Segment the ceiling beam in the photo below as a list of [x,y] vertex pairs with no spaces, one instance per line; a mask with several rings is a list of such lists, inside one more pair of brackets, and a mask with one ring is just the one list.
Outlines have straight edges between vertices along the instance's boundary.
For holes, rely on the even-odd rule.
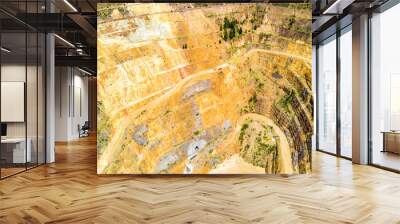
[[85,40],[92,46],[96,46],[96,42],[97,34],[96,28],[91,25],[87,20],[86,18],[79,14],[75,14],[76,13],[66,15],[78,25],[82,28],[82,30],[90,37]]
[[355,0],[336,0],[325,9],[322,14],[327,15],[334,15],[343,14],[343,12],[348,6],[352,4]]
[[96,28],[91,25],[86,19],[86,18],[79,14],[67,14],[67,16],[83,29],[90,37],[95,38],[96,38]]
[[98,70],[97,69],[97,59],[91,56],[55,56],[55,65],[58,66],[71,66],[82,67],[86,67],[94,71]]
[[74,31],[79,31],[83,29],[78,25],[65,14],[59,13],[19,13],[16,17],[22,21],[30,26],[35,28],[43,32],[53,32]]

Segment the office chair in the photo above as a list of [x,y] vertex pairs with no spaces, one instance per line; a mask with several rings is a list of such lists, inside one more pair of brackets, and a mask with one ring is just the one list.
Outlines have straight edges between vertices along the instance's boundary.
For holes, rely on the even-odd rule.
[[81,127],[79,127],[81,125],[78,125],[79,132],[79,138],[82,137],[87,137],[89,134],[90,124],[89,126],[89,121],[85,121],[84,125]]

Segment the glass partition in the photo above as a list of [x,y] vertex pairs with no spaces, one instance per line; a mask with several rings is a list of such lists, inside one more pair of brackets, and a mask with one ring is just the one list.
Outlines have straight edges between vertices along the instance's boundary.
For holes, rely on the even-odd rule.
[[336,82],[337,77],[336,70],[336,37],[335,35],[320,44],[318,48],[318,91],[318,112],[318,149],[324,151],[331,153],[336,153]]
[[[1,179],[37,166],[45,162],[45,71],[45,34],[13,17],[13,13],[9,14],[0,12],[0,45],[1,49],[0,66],[0,88],[1,92],[0,103],[1,138],[0,151],[0,177]],[[18,16],[23,16],[25,12],[34,13],[43,11],[44,1],[0,1],[0,7],[13,11]]]
[[2,131],[1,142],[1,157],[2,161],[1,172],[3,178],[25,170],[26,168],[26,162],[30,162],[31,152],[26,150],[27,145],[26,136],[27,131],[26,120],[26,85],[27,69],[26,62],[27,58],[26,37],[26,32],[12,32],[8,33],[2,33],[1,38],[2,53],[1,62],[1,108],[1,127]]

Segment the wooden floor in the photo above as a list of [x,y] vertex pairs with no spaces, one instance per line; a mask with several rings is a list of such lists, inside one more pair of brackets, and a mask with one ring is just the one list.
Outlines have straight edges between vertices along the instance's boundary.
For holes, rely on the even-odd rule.
[[397,170],[400,170],[400,155],[398,154],[393,153],[389,152],[382,152],[379,150],[375,150],[373,156],[373,163],[378,165],[386,167]]
[[143,177],[137,176],[96,176],[96,150],[94,138],[87,138],[84,140],[66,145],[57,145],[57,163],[40,167],[0,181],[0,223],[149,223],[375,223],[400,223],[400,175],[372,167],[353,165],[348,161],[320,153],[315,153],[313,159],[314,174],[287,177],[263,175],[257,176],[196,176],[192,177],[172,176]]
[[1,175],[2,179],[4,177],[10,176],[17,173],[25,171],[26,169],[24,166],[23,168],[17,167],[18,168],[13,167],[9,168],[11,167],[3,168],[5,167],[1,168]]

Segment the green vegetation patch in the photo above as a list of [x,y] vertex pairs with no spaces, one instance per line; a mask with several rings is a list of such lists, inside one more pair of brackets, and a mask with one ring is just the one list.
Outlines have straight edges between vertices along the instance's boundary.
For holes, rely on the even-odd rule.
[[239,140],[240,144],[242,144],[244,139],[244,136],[246,131],[249,126],[249,125],[248,123],[244,123],[241,128],[239,136]]
[[295,96],[295,92],[294,90],[290,90],[290,91],[281,97],[277,104],[282,109],[286,112],[290,113],[290,108]]
[[111,16],[113,9],[107,8],[108,9],[104,9],[100,11],[97,11],[97,17],[103,20],[105,20],[111,17]]
[[192,133],[194,134],[192,135],[197,136],[201,134],[201,131],[199,130],[197,130]]
[[115,4],[111,3],[99,3],[97,6],[97,14],[98,18],[105,20],[106,19],[111,18],[111,15],[115,7]]
[[97,7],[97,15],[99,19],[105,20],[111,18],[112,12],[113,14],[114,9],[117,9],[120,14],[124,16],[130,15],[129,14],[129,12],[125,4],[107,3],[99,3]]
[[167,114],[171,113],[171,110],[168,109],[164,112],[164,116],[169,115]]
[[121,6],[117,8],[120,14],[124,16],[128,15],[129,13],[129,12],[126,7],[122,6]]
[[249,98],[248,103],[248,105],[250,109],[250,111],[254,111],[257,103],[257,94],[255,93]]
[[248,79],[250,82],[250,84],[252,80],[255,86],[256,93],[262,93],[264,90],[265,84],[267,81],[265,77],[265,72],[257,70],[257,69],[255,70],[251,68],[249,68]]
[[252,96],[248,99],[247,105],[242,108],[241,109],[240,113],[242,114],[249,113],[254,113],[256,110],[256,106],[258,101],[257,98],[257,94],[255,91]]
[[145,108],[144,110],[139,113],[136,117],[136,119],[137,119],[144,115],[147,111]]
[[264,43],[270,40],[272,36],[272,34],[263,32],[260,32],[258,38],[259,36],[259,41],[260,43]]
[[[256,166],[266,168],[276,162],[277,151],[278,147],[278,143],[275,139],[276,134],[271,126],[264,124],[260,121],[248,120],[242,126],[239,137],[239,142],[241,146],[240,156],[246,161]],[[274,167],[268,167],[269,170]]]
[[287,37],[294,39],[306,40],[310,39],[312,34],[310,31],[311,27],[311,23],[307,20],[305,19],[297,18],[296,15],[292,15],[288,17],[287,17],[280,26],[280,34]]
[[255,10],[252,15],[250,21],[251,24],[253,29],[256,30],[263,22],[264,17],[266,12],[266,7],[261,4],[256,4]]
[[222,39],[226,41],[232,40],[232,39],[240,37],[243,33],[243,31],[238,20],[234,18],[232,19],[225,17],[220,27],[220,31],[222,32]]

